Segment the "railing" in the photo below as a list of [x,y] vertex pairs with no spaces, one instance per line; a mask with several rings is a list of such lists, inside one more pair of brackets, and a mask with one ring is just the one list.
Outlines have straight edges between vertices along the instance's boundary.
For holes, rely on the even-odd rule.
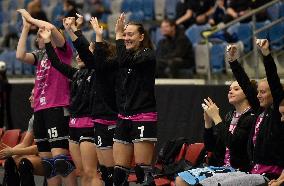
[[[252,17],[253,43],[253,48],[252,53],[253,51],[254,59],[256,60],[255,69],[255,78],[258,79],[259,77],[259,64],[257,48],[255,40],[255,36],[261,32],[262,32],[270,28],[275,25],[281,23],[283,20],[284,22],[284,17],[282,17],[268,24],[261,28],[257,29],[256,28],[256,14],[279,2],[283,2],[283,0],[274,0],[258,8],[252,10],[248,13],[228,23],[220,28],[217,29],[205,36],[205,42],[206,42],[209,53],[210,54],[209,37],[218,32],[222,31],[237,23],[250,17]],[[207,76],[207,80],[209,84],[211,81],[211,73],[210,64],[208,69]],[[210,55],[209,57],[210,60]]]

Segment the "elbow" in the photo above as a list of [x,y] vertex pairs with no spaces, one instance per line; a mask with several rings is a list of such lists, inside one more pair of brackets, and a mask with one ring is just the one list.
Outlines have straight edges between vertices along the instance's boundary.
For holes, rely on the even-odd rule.
[[22,61],[23,61],[24,57],[24,56],[25,55],[16,53],[16,59]]

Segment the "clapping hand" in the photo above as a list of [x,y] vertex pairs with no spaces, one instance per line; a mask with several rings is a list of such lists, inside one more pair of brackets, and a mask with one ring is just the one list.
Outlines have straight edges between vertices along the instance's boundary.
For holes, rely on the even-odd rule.
[[[219,109],[216,104],[212,101],[212,99],[208,97],[207,99],[204,99],[204,104],[208,107],[204,107],[204,110],[207,115],[210,119],[214,121],[215,124],[217,124],[221,122],[222,120],[219,113]],[[203,118],[206,119],[209,121],[207,118]]]

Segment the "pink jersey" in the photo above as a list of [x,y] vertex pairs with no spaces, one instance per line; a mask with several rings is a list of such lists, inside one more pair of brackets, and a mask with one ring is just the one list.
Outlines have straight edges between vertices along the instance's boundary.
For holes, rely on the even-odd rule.
[[94,122],[92,118],[90,117],[84,117],[80,118],[70,118],[69,125],[69,127],[76,128],[89,128],[94,127]]
[[119,118],[128,120],[137,121],[157,121],[158,116],[157,113],[158,112],[150,112],[148,113],[142,113],[130,116],[124,116],[120,114],[118,116]]
[[[50,61],[47,56],[45,49],[33,52],[37,59],[36,64],[36,73],[34,93],[34,111],[38,111],[43,109],[62,106],[69,106],[69,99],[70,91],[69,80],[52,66]],[[59,58],[63,63],[71,65],[72,59],[72,50],[69,44],[66,42],[66,48],[62,50],[62,49],[55,48],[56,53]]]

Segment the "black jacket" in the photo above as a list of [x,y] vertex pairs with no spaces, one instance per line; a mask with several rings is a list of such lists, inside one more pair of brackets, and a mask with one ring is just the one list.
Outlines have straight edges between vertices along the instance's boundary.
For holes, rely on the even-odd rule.
[[46,45],[45,43],[46,51],[47,55],[51,62],[52,66],[65,76],[72,81],[70,101],[70,104],[69,109],[71,117],[89,117],[90,115],[89,98],[90,100],[90,92],[93,82],[94,75],[94,70],[90,70],[85,68],[81,69],[74,68],[66,64],[62,63],[55,52],[54,48],[52,47],[51,43],[47,43]]
[[116,40],[117,55],[119,64],[119,84],[117,92],[117,100],[119,113],[127,116],[140,113],[151,112],[156,112],[155,87],[155,67],[156,63],[155,54],[153,50],[146,48],[135,52],[130,50],[127,50],[124,43],[124,40]]
[[[108,59],[106,55],[107,55],[102,43],[95,43],[95,49],[94,53],[90,52],[88,47],[89,43],[85,38],[80,32],[74,33],[79,37],[73,42],[74,46],[78,52],[81,59],[85,64],[88,69],[94,69],[96,73],[93,86],[91,90],[90,107],[91,111],[91,115],[97,119],[117,120],[117,117],[116,93],[115,91],[118,66],[116,59]],[[88,42],[88,45],[85,45],[86,42]]]
[[278,165],[276,166],[284,167],[284,124],[280,121],[281,116],[278,109],[281,101],[284,97],[283,90],[280,80],[277,74],[277,69],[275,64],[271,55],[267,55],[269,56],[264,57],[264,64],[266,72],[267,79],[273,99],[273,105],[272,105],[264,110],[260,107],[256,91],[254,91],[247,75],[244,70],[236,60],[230,64],[234,74],[239,84],[242,88],[250,103],[253,107],[254,112],[258,115],[264,112],[264,117],[260,126],[259,132],[256,141],[256,145],[254,146],[252,141],[256,122],[253,126],[248,144],[248,152],[250,156],[251,162],[253,164]]
[[161,61],[173,59],[180,59],[183,65],[183,68],[188,68],[193,67],[195,66],[194,53],[191,41],[185,36],[184,31],[180,30],[177,29],[176,34],[174,37],[167,37],[159,41],[156,52],[157,54],[157,61],[161,60]]
[[212,156],[209,161],[209,165],[219,166],[223,166],[225,157],[226,147],[228,147],[230,152],[230,163],[233,168],[241,169],[239,170],[244,171],[249,171],[251,167],[250,168],[250,164],[249,157],[247,151],[247,143],[250,135],[251,127],[254,123],[255,119],[255,115],[251,109],[241,115],[239,119],[233,134],[229,130],[230,125],[232,120],[234,111],[228,112],[223,122],[211,128],[204,130],[204,141],[206,150],[212,152]]

